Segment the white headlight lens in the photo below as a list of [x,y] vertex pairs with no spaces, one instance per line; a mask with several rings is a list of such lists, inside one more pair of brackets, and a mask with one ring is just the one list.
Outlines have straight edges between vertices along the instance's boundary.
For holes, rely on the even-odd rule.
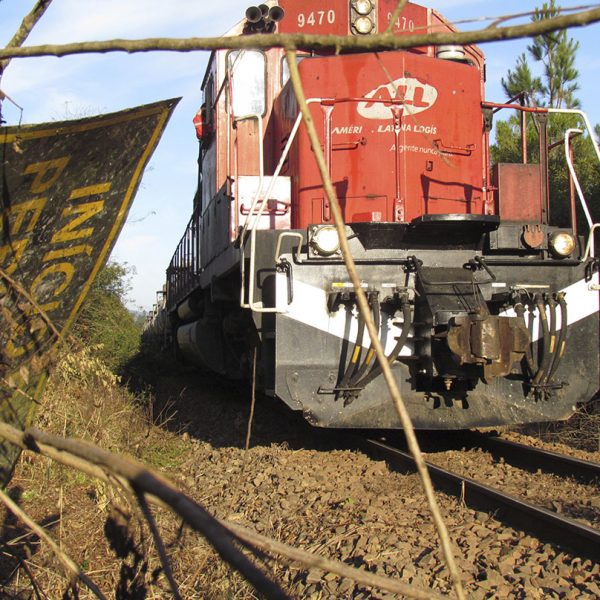
[[373,7],[370,0],[355,0],[354,7],[355,11],[361,15],[366,15],[370,13]]
[[354,26],[357,32],[361,34],[369,34],[372,30],[374,25],[370,18],[366,17],[360,17],[355,21]]
[[311,244],[317,253],[323,256],[329,256],[337,252],[340,247],[339,239],[336,228],[332,226],[321,226],[314,233],[311,242]]
[[550,248],[555,254],[562,257],[566,257],[572,254],[575,248],[575,238],[570,233],[564,232],[555,232],[551,234],[549,241]]

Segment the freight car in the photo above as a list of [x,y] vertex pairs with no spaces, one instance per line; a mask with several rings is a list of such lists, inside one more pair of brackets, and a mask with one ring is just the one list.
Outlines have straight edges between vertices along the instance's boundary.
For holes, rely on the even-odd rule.
[[[589,129],[588,120],[582,112],[491,103],[484,101],[485,65],[483,53],[476,45],[425,46],[402,51],[333,53],[304,49],[298,53],[299,72],[343,214],[346,236],[384,348],[416,428],[453,429],[564,419],[598,392],[598,280],[592,220],[570,159],[572,130],[559,145],[548,141],[548,121],[558,113],[572,112]],[[280,399],[315,425],[340,428],[396,428],[400,425],[356,303],[355,290],[345,269],[332,214],[293,91],[283,50],[275,47],[267,50],[221,50],[213,52],[202,85],[204,102],[194,120],[200,147],[199,180],[192,217],[168,268],[164,306],[148,326],[148,334],[171,340],[178,353],[193,363],[233,378],[250,377],[256,351],[258,382],[263,391]],[[278,0],[247,9],[246,16],[228,35],[268,32],[368,36],[388,29],[397,0]],[[517,164],[490,164],[490,135],[495,111],[517,109],[524,132],[532,119],[537,131],[536,162],[527,161],[527,136],[523,134],[523,160]],[[453,26],[435,11],[409,2],[391,26],[394,35],[454,31]],[[548,153],[563,152],[575,192],[564,199],[566,222],[557,222],[549,203]],[[586,230],[577,230],[577,213],[585,214]]]

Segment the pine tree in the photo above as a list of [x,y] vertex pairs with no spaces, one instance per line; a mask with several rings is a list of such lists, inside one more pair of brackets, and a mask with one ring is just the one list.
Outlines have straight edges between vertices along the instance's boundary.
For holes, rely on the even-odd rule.
[[522,94],[523,96],[523,103],[529,106],[538,106],[540,95],[544,93],[544,88],[541,78],[533,76],[525,55],[524,53],[519,56],[514,70],[509,69],[506,79],[502,78],[501,83],[505,93],[509,99],[515,99]]
[[[541,87],[541,91],[545,98],[546,103],[541,104],[557,108],[575,108],[581,105],[574,95],[579,88],[577,81],[579,73],[575,66],[576,54],[580,43],[568,38],[566,29],[534,37],[533,42],[527,49],[532,58],[543,65],[544,81]],[[556,6],[555,0],[550,0],[550,3],[544,3],[541,9],[536,9],[532,21],[537,22],[560,15],[560,7]]]

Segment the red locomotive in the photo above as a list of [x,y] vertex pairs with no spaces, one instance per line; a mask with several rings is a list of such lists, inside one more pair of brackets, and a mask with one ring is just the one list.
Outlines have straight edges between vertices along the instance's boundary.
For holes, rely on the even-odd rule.
[[[382,341],[416,428],[451,429],[562,419],[570,415],[576,403],[591,399],[598,391],[598,290],[591,219],[585,237],[577,235],[574,215],[579,202],[589,218],[584,198],[564,198],[571,203],[569,227],[556,226],[549,211],[547,121],[556,111],[515,106],[525,118],[537,119],[540,162],[490,165],[489,141],[493,112],[505,106],[484,102],[485,62],[478,46],[422,46],[405,51],[335,53],[304,50],[298,56],[301,78],[345,220],[347,237]],[[258,356],[258,380],[263,390],[303,413],[312,424],[330,427],[397,428],[400,424],[382,377],[342,259],[332,214],[295,98],[282,48],[262,50],[221,50],[213,53],[203,82],[204,103],[195,120],[200,146],[200,176],[192,218],[168,268],[166,294],[155,328],[151,323],[146,334],[171,339],[186,359],[233,378],[250,376],[255,348]],[[366,36],[387,30],[397,0],[279,0],[251,8],[229,35],[277,31]],[[453,30],[453,26],[435,11],[409,2],[392,26],[395,35]]]

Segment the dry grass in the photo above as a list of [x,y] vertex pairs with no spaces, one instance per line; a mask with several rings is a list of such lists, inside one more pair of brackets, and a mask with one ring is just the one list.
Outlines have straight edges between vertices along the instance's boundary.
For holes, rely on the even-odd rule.
[[[158,559],[148,526],[144,523],[136,504],[116,489],[37,455],[23,452],[8,491],[12,498],[37,522],[42,525],[61,547],[103,591],[109,597],[138,599],[172,597]],[[185,458],[185,445],[180,436],[156,426],[156,421],[168,420],[168,409],[153,415],[151,397],[132,395],[99,359],[94,356],[93,349],[82,349],[76,352],[64,352],[49,382],[38,422],[40,428],[56,434],[84,439],[114,452],[129,454],[160,470],[174,472]],[[38,538],[2,508],[2,549],[0,553],[0,598],[93,598],[92,593],[82,587],[75,591],[56,559]],[[174,573],[183,598],[254,598],[247,584],[238,576],[232,574],[202,539],[192,532],[182,532],[176,518],[164,511],[157,511],[156,519],[171,558]]]
[[574,415],[566,421],[553,423],[544,423],[526,426],[523,432],[537,437],[546,442],[558,443],[589,452],[600,452],[600,399],[596,399],[588,404],[580,407]]

